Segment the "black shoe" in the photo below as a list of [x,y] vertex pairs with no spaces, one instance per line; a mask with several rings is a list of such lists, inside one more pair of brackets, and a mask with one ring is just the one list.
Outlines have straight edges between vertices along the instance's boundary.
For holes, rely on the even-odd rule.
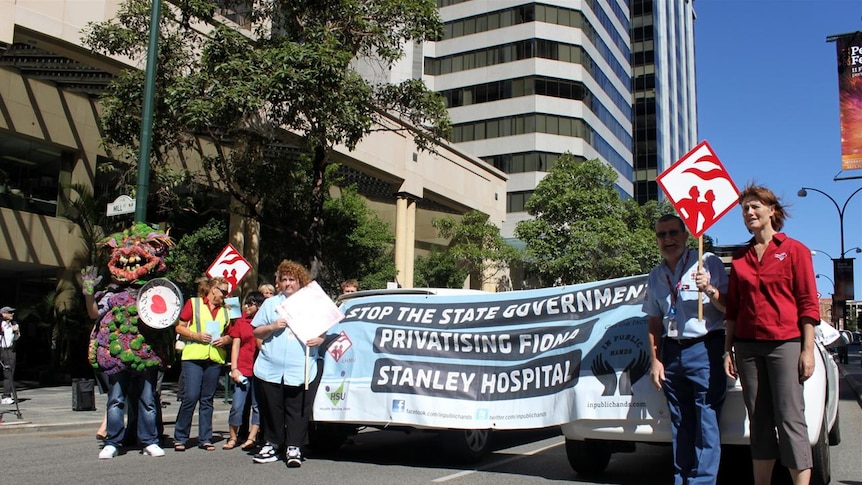
[[270,463],[278,460],[277,451],[276,447],[270,443],[266,443],[261,449],[258,453],[253,456],[253,461],[257,463]]

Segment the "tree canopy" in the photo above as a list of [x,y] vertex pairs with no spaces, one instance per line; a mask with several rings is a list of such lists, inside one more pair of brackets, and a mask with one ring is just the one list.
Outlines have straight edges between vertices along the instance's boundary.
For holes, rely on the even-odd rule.
[[[405,41],[437,39],[443,31],[434,0],[272,0],[265,2],[246,0],[176,0],[162,5],[153,135],[153,172],[162,183],[160,194],[166,201],[184,192],[177,186],[190,185],[214,173],[238,203],[243,216],[259,220],[287,222],[283,237],[293,238],[304,247],[304,258],[315,276],[320,272],[323,255],[324,200],[329,187],[326,179],[334,145],[343,145],[350,149],[392,116],[406,123],[420,148],[429,148],[450,130],[444,101],[419,80],[374,84],[349,67],[356,57],[371,57],[388,69],[403,55]],[[133,68],[124,72],[103,97],[103,127],[106,141],[131,153],[137,151],[144,72]],[[114,20],[87,26],[84,43],[99,53],[140,58],[147,48],[150,0],[126,0]],[[197,151],[206,171],[197,175],[171,174],[166,156],[179,149]],[[223,22],[215,14],[226,5],[243,10],[251,21],[250,31]],[[309,208],[302,219],[284,220],[284,208],[303,204]],[[309,164],[297,164],[291,145],[309,155]],[[309,191],[300,194],[285,188],[298,178]],[[204,138],[211,146],[199,142]]]
[[478,283],[478,289],[483,289],[486,283],[492,280],[500,278],[513,262],[521,259],[520,253],[505,241],[500,234],[500,229],[488,220],[489,216],[478,211],[469,211],[459,221],[452,217],[445,217],[432,220],[432,224],[440,236],[450,240],[448,251],[453,261]]
[[579,161],[568,153],[560,157],[549,173],[538,185],[526,205],[526,209],[533,219],[520,222],[516,228],[515,235],[526,243],[527,260],[544,284],[572,284],[646,273],[661,260],[655,241],[654,225],[659,215],[673,212],[673,208],[666,202],[660,204],[652,201],[640,206],[633,200],[623,201],[615,187],[617,175],[611,167],[598,160]]

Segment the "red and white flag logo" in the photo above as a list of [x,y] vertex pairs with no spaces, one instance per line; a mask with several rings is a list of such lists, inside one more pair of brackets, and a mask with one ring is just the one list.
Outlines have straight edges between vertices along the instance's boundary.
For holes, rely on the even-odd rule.
[[737,204],[739,191],[715,153],[705,140],[657,177],[656,180],[685,223],[691,233],[695,238],[699,237],[720,218]]
[[221,277],[225,278],[229,284],[229,293],[233,292],[238,286],[240,282],[251,269],[251,265],[231,244],[227,244],[206,272],[206,274],[212,278]]

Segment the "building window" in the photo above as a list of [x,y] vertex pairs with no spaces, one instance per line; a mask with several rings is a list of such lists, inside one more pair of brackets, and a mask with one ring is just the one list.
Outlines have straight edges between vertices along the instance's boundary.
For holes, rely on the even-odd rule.
[[57,215],[60,180],[64,165],[70,165],[74,154],[49,145],[33,141],[5,133],[0,133],[0,206],[22,211],[51,216]]

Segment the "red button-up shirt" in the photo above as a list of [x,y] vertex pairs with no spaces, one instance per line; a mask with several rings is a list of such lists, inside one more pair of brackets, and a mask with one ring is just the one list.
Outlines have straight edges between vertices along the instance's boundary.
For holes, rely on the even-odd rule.
[[745,340],[784,341],[801,338],[801,317],[811,317],[816,323],[821,318],[811,253],[806,246],[782,233],[776,233],[759,262],[752,242],[734,254],[729,281],[726,310],[726,319],[735,321],[735,338]]

